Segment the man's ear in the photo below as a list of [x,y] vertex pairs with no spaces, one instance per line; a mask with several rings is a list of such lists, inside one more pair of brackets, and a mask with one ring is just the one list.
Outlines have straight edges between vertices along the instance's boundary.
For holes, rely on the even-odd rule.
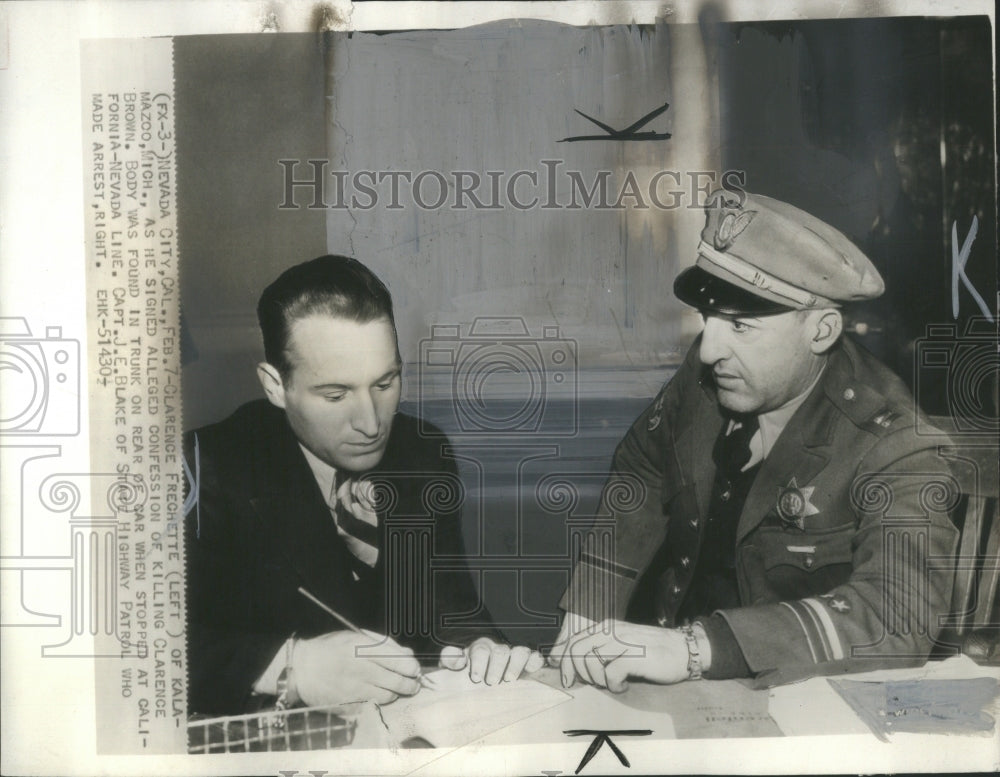
[[285,388],[280,373],[274,366],[267,362],[260,362],[257,366],[257,376],[269,401],[274,405],[280,408],[285,408]]
[[828,351],[838,340],[843,330],[843,320],[840,310],[833,308],[815,311],[812,328],[813,336],[810,343],[810,348],[814,354],[819,355]]

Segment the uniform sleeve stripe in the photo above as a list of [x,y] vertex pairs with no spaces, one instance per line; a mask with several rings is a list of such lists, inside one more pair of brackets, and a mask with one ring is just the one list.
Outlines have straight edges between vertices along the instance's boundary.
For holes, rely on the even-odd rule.
[[829,643],[833,659],[839,660],[844,658],[844,651],[838,634],[829,613],[822,603],[813,598],[808,598],[801,601],[814,611],[823,628]]
[[782,602],[781,604],[790,610],[798,621],[801,627],[811,654],[814,663],[819,663],[810,632],[801,616],[791,604],[787,602]]
[[797,605],[803,611],[803,617],[809,620],[815,630],[816,637],[822,646],[824,656],[823,661],[829,661],[832,657],[832,647],[821,622],[817,616],[803,601],[798,601]]

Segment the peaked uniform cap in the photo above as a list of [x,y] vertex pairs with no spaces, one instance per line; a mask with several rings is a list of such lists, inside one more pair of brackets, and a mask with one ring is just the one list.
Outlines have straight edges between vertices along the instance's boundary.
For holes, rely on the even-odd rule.
[[684,302],[698,308],[728,315],[763,315],[795,309],[810,309],[875,298],[884,292],[884,282],[871,261],[842,233],[819,219],[791,205],[768,197],[746,193],[741,205],[734,193],[720,190],[710,196],[696,264],[679,275],[674,286],[675,294]]

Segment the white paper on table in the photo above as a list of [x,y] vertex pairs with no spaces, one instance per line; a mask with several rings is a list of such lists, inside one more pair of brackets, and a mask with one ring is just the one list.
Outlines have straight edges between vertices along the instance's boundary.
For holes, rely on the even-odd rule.
[[[829,683],[827,677],[815,677],[802,682],[771,689],[769,701],[769,714],[786,736],[871,733],[867,726]],[[980,666],[963,654],[941,661],[931,661],[921,667],[902,669],[886,669],[863,673],[837,676],[843,679],[872,682],[929,679],[963,679],[986,676],[1000,678],[1000,668]]]
[[392,736],[399,744],[412,737],[421,737],[437,748],[458,747],[480,739],[489,734],[571,699],[569,694],[530,679],[521,679],[492,686],[472,682],[466,672],[441,669],[427,674],[434,688],[423,688],[413,697],[403,698],[381,708],[383,720]]
[[[625,705],[614,694],[589,685],[576,685],[564,694],[564,701],[558,705],[535,713],[525,715],[519,720],[469,743],[472,747],[516,747],[521,749],[513,752],[524,752],[526,747],[577,742],[581,757],[593,741],[594,737],[586,735],[571,738],[563,732],[570,730],[650,730],[651,734],[644,736],[611,736],[612,740],[627,753],[630,741],[675,739],[675,732],[672,718],[668,713],[643,710]],[[456,748],[433,762],[433,773],[461,773],[470,748]],[[594,762],[595,772],[625,769],[606,746],[602,746]],[[520,680],[512,685],[532,683],[549,687],[531,680]],[[418,769],[415,774],[426,773]]]
[[568,741],[564,730],[651,730],[650,739],[676,739],[672,717],[668,713],[638,709],[622,703],[611,693],[590,685],[576,685],[569,692],[572,698],[556,709],[532,719],[519,722],[486,737],[485,745],[558,743]]

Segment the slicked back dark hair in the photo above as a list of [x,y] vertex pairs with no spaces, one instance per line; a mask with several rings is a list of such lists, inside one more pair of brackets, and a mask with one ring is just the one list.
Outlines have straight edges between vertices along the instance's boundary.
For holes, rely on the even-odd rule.
[[283,381],[287,382],[293,368],[288,347],[291,329],[295,321],[313,315],[323,315],[365,323],[386,318],[395,330],[391,295],[380,279],[360,262],[352,258],[336,255],[326,255],[294,266],[286,270],[264,290],[258,302],[257,315],[263,339],[265,359],[279,371]]

